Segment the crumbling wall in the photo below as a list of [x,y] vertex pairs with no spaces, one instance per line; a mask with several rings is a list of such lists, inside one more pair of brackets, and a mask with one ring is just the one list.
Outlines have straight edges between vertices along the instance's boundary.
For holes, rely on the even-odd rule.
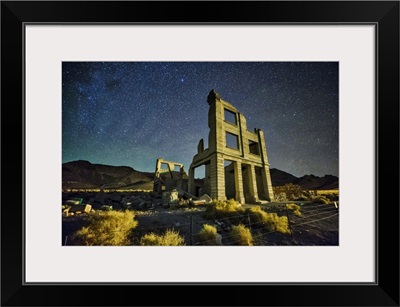
[[[154,183],[153,191],[159,194],[165,191],[169,191],[176,187],[186,191],[188,190],[188,175],[184,169],[184,165],[180,163],[168,161],[161,158],[157,159],[155,172]],[[176,167],[178,167],[179,171],[176,170]]]
[[[196,194],[196,187],[194,177],[194,169],[202,165],[206,165],[207,173],[204,188],[210,191],[211,198],[221,200],[227,200],[227,190],[230,197],[234,188],[235,199],[242,203],[257,203],[261,200],[273,201],[273,194],[264,135],[260,129],[256,129],[252,132],[247,130],[246,119],[235,107],[228,102],[223,100],[217,92],[212,90],[207,97],[207,101],[209,105],[208,120],[208,125],[210,129],[208,140],[208,148],[204,149],[204,141],[200,140],[197,153],[193,158],[192,162],[189,169],[189,193]],[[224,164],[225,160],[232,161],[233,177],[226,176]],[[246,172],[244,177],[245,181],[243,181],[243,171]]]

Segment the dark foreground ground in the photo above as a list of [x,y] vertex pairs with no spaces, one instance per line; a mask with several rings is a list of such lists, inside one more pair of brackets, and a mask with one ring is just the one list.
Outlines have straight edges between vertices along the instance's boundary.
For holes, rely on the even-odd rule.
[[[297,216],[290,210],[286,210],[285,205],[278,203],[271,203],[261,206],[268,212],[274,212],[281,216],[288,216],[290,224],[291,234],[285,234],[275,231],[270,231],[258,223],[253,223],[245,216],[240,217],[242,223],[251,230],[255,246],[287,246],[291,245],[306,246],[339,246],[339,208],[333,204],[317,204],[307,203],[301,205],[301,217]],[[133,231],[132,239],[132,245],[138,245],[141,237],[146,233],[153,232],[161,234],[168,229],[173,229],[179,232],[185,239],[185,245],[191,245],[198,246],[205,245],[197,235],[204,224],[209,224],[217,227],[219,233],[222,237],[222,246],[235,245],[230,232],[232,223],[227,219],[205,219],[204,214],[205,210],[204,206],[177,208],[162,208],[160,199],[151,197],[147,194],[139,194],[134,197],[139,197],[147,202],[147,205],[142,205],[140,209],[133,208],[138,225]],[[71,216],[62,216],[62,245],[74,245],[73,235],[75,231],[86,225],[87,213]],[[84,199],[84,203],[91,202],[94,209],[99,211],[107,200],[103,197],[100,202],[94,200],[95,195],[84,195],[64,195],[63,199],[80,196]],[[109,195],[112,202],[113,210],[123,210],[124,195]],[[250,207],[255,205],[244,205]],[[138,203],[136,207],[142,204]]]

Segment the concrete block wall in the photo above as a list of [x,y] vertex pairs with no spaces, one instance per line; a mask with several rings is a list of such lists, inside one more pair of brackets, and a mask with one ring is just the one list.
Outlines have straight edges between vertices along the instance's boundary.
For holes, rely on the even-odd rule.
[[[193,159],[189,172],[189,192],[193,192],[193,180],[194,173],[192,169],[202,164],[207,164],[206,173],[206,181],[209,177],[210,195],[212,199],[226,200],[226,183],[224,164],[224,160],[233,161],[234,175],[234,183],[229,182],[228,184],[234,184],[235,196],[236,200],[242,203],[246,202],[250,202],[254,203],[259,201],[259,194],[264,198],[269,201],[273,201],[273,193],[270,175],[264,135],[262,131],[257,129],[253,132],[247,130],[246,118],[232,105],[228,102],[223,100],[214,90],[210,92],[207,101],[210,105],[208,116],[208,125],[210,129],[208,141],[208,149],[203,151],[199,149],[197,155]],[[227,147],[226,140],[226,132],[232,133],[238,137],[238,148],[236,149]],[[225,109],[235,114],[235,124],[225,120]],[[258,143],[258,154],[250,153],[249,140]],[[248,172],[244,178],[242,170],[245,166]],[[256,176],[255,166],[261,168],[258,176]],[[251,195],[246,198],[245,195],[244,186],[248,187],[246,194]]]

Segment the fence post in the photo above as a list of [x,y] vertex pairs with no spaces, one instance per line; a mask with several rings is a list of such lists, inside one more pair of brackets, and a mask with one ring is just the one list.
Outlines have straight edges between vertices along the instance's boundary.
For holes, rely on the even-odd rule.
[[67,244],[68,236],[66,236],[64,244],[66,247]]
[[318,204],[315,204],[315,206],[317,213],[318,219],[320,217],[319,214]]
[[287,204],[285,204],[286,213],[288,221],[288,225],[290,230],[290,233],[293,241],[293,231],[292,229],[290,220],[288,212]]
[[190,245],[193,245],[193,215],[190,215],[190,235],[189,233],[190,237]]

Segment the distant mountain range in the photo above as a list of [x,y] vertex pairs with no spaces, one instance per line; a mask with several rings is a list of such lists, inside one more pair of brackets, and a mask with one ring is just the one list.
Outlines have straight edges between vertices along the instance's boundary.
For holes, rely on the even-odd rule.
[[[85,189],[96,188],[115,188],[134,189],[153,190],[154,173],[148,172],[141,172],[127,166],[113,166],[98,164],[93,164],[88,161],[80,160],[62,164],[62,189],[77,188]],[[316,190],[338,189],[338,177],[330,175],[326,175],[322,177],[311,175],[306,175],[299,178],[292,175],[286,172],[274,168],[270,169],[272,184],[274,186],[281,186],[290,183],[300,185],[303,189]]]
[[272,168],[270,171],[272,183],[273,186],[282,186],[289,183],[295,184],[301,186],[305,190],[325,190],[338,189],[339,185],[339,181],[338,177],[331,175],[327,175],[320,177],[313,175],[305,175],[301,177],[296,177],[286,172],[282,171],[278,169]]
[[126,166],[113,166],[98,164],[93,164],[88,161],[80,160],[62,164],[62,188],[81,188],[85,189],[94,188],[114,188],[135,189],[152,190],[153,188],[154,173],[143,172],[137,171],[130,167]]

